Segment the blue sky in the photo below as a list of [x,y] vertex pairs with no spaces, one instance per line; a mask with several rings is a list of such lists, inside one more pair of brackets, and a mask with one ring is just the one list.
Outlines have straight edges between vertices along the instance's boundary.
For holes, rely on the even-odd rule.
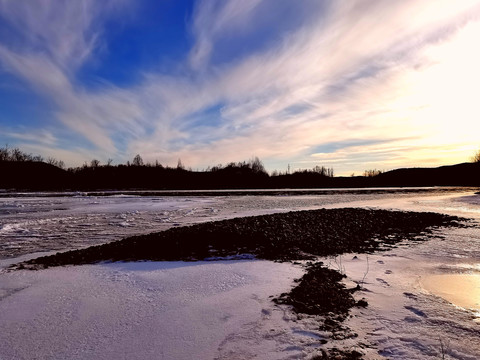
[[269,170],[302,169],[318,165],[333,167],[336,174],[347,175],[369,169],[388,169],[416,166],[435,166],[467,161],[480,146],[480,109],[478,103],[480,88],[480,5],[480,1],[292,0],[212,0],[198,1],[176,0],[0,0],[0,143],[29,152],[62,159],[70,166],[77,166],[94,159],[123,163],[139,154],[146,160],[175,166],[179,157],[188,168],[203,169],[210,165],[247,160],[257,155]]

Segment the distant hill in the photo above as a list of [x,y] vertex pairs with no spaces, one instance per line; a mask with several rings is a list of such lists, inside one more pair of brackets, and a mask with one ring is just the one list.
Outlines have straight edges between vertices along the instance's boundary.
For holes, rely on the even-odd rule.
[[20,190],[90,190],[113,189],[123,190],[128,189],[236,189],[271,188],[335,188],[392,187],[419,186],[480,186],[480,163],[465,163],[434,168],[405,168],[393,170],[373,176],[335,177],[312,171],[297,172],[292,174],[269,175],[262,169],[258,169],[244,163],[208,171],[192,171],[181,168],[165,168],[161,166],[136,166],[129,165],[85,167],[67,170],[40,161],[0,161],[0,188]]
[[6,189],[27,190],[58,190],[68,188],[72,183],[72,174],[55,166],[43,162],[29,161],[0,161],[0,188]]
[[388,171],[372,178],[374,186],[459,186],[480,186],[480,163],[463,163],[459,164],[434,168],[405,168]]

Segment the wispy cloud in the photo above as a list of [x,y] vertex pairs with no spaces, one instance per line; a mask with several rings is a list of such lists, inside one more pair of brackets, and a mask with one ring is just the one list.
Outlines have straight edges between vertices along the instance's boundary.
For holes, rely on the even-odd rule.
[[[0,13],[25,40],[20,47],[12,43],[0,43],[0,61],[4,68],[22,78],[54,104],[58,121],[90,141],[103,157],[129,157],[140,152],[146,159],[172,163],[179,157],[188,165],[201,168],[213,163],[243,160],[256,154],[271,164],[297,162],[299,167],[308,167],[327,160],[338,172],[361,171],[364,167],[391,168],[410,163],[419,164],[439,153],[438,163],[456,161],[473,148],[479,129],[479,111],[475,98],[480,82],[477,68],[480,58],[475,44],[480,35],[480,7],[478,1],[451,2],[389,1],[308,1],[297,3],[296,22],[285,24],[283,32],[258,46],[247,47],[264,28],[259,14],[275,14],[275,7],[288,2],[234,1],[201,1],[197,3],[188,25],[193,41],[192,47],[185,56],[184,72],[144,72],[141,82],[126,88],[110,83],[101,83],[93,90],[83,86],[75,76],[75,71],[94,58],[102,43],[103,23],[113,10],[128,6],[127,1],[111,1],[99,3],[92,1],[72,2],[51,0],[38,2],[38,9],[5,1],[0,1]],[[225,57],[220,56],[228,43],[240,39],[246,50],[236,43]],[[318,153],[318,146],[335,142],[341,147]],[[352,141],[363,139],[366,145],[352,146]]]
[[20,53],[30,53],[44,54],[47,58],[66,71],[76,68],[89,58],[102,42],[101,35],[103,25],[101,22],[104,15],[120,10],[128,4],[123,0],[109,0],[100,2],[89,0],[75,1],[59,0],[17,1],[1,0],[0,5],[0,11],[3,20],[10,25],[12,37],[8,45],[12,49]]
[[103,16],[121,8],[127,4],[123,0],[105,1],[101,5],[94,1],[80,1],[76,2],[48,0],[34,2],[18,2],[4,1],[0,2],[0,13],[3,19],[9,23],[15,36],[20,38],[19,45],[9,43],[0,45],[0,59],[4,69],[23,79],[36,91],[56,106],[57,119],[72,130],[84,136],[100,149],[109,153],[116,152],[112,136],[128,118],[128,123],[137,118],[136,107],[124,91],[111,86],[103,89],[100,94],[88,92],[75,82],[75,71],[85,62],[92,59],[94,50],[101,46],[101,29],[100,24]]
[[[221,104],[221,125],[210,130],[211,138],[220,140],[204,143],[193,141],[175,153],[196,164],[205,159],[219,158],[223,161],[234,158],[251,156],[253,152],[267,158],[307,157],[309,149],[325,142],[347,140],[351,138],[386,139],[403,134],[408,137],[432,141],[436,133],[446,134],[440,125],[446,119],[425,114],[426,109],[436,109],[448,99],[427,98],[433,94],[423,87],[435,87],[430,74],[435,71],[439,82],[448,81],[447,77],[459,72],[457,67],[449,68],[448,61],[444,55],[427,56],[428,52],[443,51],[458,60],[470,56],[471,48],[457,48],[459,39],[467,36],[465,26],[477,20],[478,8],[471,8],[472,4],[463,3],[466,7],[450,6],[448,2],[434,5],[416,2],[391,3],[387,2],[338,2],[331,6],[320,24],[311,23],[293,33],[268,51],[251,55],[240,62],[218,68],[202,83],[190,84],[182,89],[177,98],[175,88],[171,88],[168,96],[172,99],[180,99],[179,109],[186,99],[192,107],[189,111],[197,111],[216,103]],[[173,111],[178,125],[186,114]],[[472,61],[471,66],[462,70],[466,74],[476,71]],[[457,90],[449,89],[444,96],[452,95],[450,102]],[[396,159],[384,159],[386,166],[391,166]],[[470,123],[474,112],[461,122]],[[457,142],[464,141],[457,136],[447,140]],[[463,78],[458,85],[464,88],[467,79]],[[419,150],[412,143],[411,152]],[[192,90],[189,95],[186,87]]]
[[194,69],[198,69],[204,67],[208,62],[215,45],[215,41],[220,37],[224,36],[228,33],[245,31],[251,24],[251,19],[254,14],[255,9],[261,2],[261,0],[257,0],[233,1],[229,0],[225,1],[208,1],[202,0],[197,4],[193,18],[192,31],[195,38],[195,43],[190,54],[190,62]]
[[28,131],[28,129],[22,128],[23,132],[19,132],[6,128],[0,127],[0,131],[4,134],[5,137],[23,142],[38,144],[45,146],[53,146],[58,145],[57,139],[55,135],[51,132],[47,130],[41,130],[39,133],[33,134]]

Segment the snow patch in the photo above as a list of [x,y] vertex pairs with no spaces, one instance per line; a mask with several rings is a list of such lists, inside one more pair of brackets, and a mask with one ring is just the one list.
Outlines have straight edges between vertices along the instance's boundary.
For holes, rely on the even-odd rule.
[[[282,316],[285,310],[273,304],[269,297],[288,290],[293,285],[293,279],[302,276],[303,270],[296,266],[257,260],[253,261],[179,262],[156,262],[120,263],[49,269],[35,272],[23,271],[0,274],[0,358],[97,359],[125,358],[132,359],[228,359],[232,353],[247,354],[262,347],[249,348],[250,342],[270,343],[261,359],[275,359],[285,357],[283,352],[291,343],[282,341],[283,337],[303,335],[290,328],[291,323]],[[305,346],[300,344],[287,352],[300,356]],[[282,328],[282,335],[272,336]],[[310,333],[302,337],[311,337]]]

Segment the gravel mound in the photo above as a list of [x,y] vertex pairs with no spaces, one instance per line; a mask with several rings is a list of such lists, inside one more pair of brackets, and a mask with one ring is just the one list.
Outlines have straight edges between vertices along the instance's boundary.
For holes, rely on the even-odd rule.
[[209,258],[238,256],[242,254],[250,254],[258,258],[281,261],[305,259],[312,259],[316,256],[326,256],[354,252],[372,252],[377,249],[391,246],[403,239],[424,239],[434,227],[449,226],[463,226],[461,218],[434,213],[429,213],[343,208],[302,211],[241,218],[212,222],[177,228],[151,234],[131,237],[110,243],[34,259],[20,265],[21,268],[39,268],[52,266],[75,265],[111,261],[165,261],[182,260],[191,261]]

